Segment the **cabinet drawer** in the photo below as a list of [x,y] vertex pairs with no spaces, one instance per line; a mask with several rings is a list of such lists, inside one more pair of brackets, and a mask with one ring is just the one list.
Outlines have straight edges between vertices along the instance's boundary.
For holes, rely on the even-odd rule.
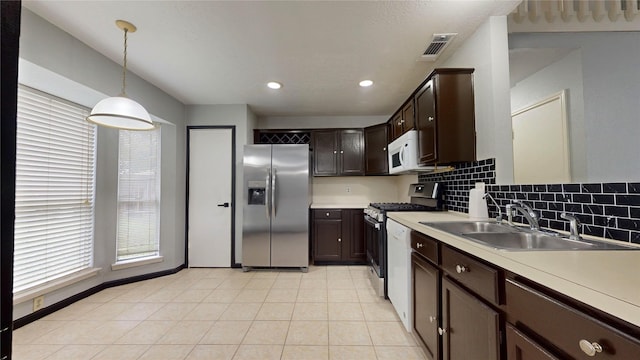
[[520,283],[507,279],[506,284],[506,300],[509,322],[522,324],[527,328],[543,337],[555,347],[561,350],[574,359],[589,359],[594,358],[581,349],[581,341],[587,345],[597,343],[602,348],[602,352],[594,354],[596,359],[638,359],[640,354],[640,341],[584,313]]
[[342,215],[341,210],[337,209],[315,209],[313,212],[314,216],[314,219],[341,219]]
[[482,262],[448,247],[444,245],[441,250],[442,258],[441,268],[451,277],[457,280],[457,281],[487,300],[495,304],[501,304],[500,287],[501,274],[499,270],[487,265]]
[[437,265],[439,264],[439,259],[438,242],[434,239],[423,234],[415,231],[411,231],[411,245],[412,249],[426,258],[432,262]]

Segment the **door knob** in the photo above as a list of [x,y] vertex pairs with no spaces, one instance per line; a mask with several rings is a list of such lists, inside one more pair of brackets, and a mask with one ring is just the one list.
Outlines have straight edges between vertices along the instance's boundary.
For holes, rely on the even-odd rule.
[[217,204],[218,207],[223,207],[227,208],[229,207],[229,203],[227,202],[221,204]]

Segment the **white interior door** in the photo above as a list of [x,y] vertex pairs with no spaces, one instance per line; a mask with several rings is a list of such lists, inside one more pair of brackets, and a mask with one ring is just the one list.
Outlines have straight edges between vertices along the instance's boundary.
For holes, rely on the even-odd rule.
[[232,129],[207,129],[189,129],[189,189],[188,212],[188,267],[231,267],[231,219],[233,208],[231,204],[232,200],[232,151]]
[[570,166],[569,147],[565,93],[563,91],[550,97],[516,112],[512,114],[514,169],[514,183],[519,184],[560,183],[570,182]]

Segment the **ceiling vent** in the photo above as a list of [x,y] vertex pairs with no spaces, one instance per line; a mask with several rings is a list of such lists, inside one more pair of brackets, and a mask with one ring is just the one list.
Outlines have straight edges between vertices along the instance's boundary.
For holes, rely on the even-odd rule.
[[429,61],[435,61],[436,59],[448,45],[458,33],[443,33],[441,34],[434,34],[431,43],[427,47],[423,54],[421,55],[420,60]]

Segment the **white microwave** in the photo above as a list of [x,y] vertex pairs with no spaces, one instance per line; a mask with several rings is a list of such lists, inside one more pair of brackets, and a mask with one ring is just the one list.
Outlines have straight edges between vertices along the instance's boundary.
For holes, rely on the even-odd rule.
[[418,171],[430,171],[434,170],[434,166],[429,166],[419,165],[418,160],[418,149],[417,130],[409,130],[388,145],[388,152],[389,174],[410,173]]

